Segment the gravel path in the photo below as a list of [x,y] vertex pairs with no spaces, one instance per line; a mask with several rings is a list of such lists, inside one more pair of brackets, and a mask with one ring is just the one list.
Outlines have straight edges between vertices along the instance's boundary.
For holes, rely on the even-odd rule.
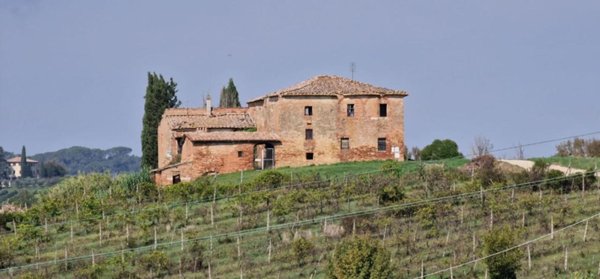
[[[566,175],[568,175],[587,172],[586,171],[581,169],[571,168],[566,167],[555,164],[551,164],[548,169],[554,170],[558,170],[562,172]],[[529,171],[533,167],[534,163],[533,161],[527,160],[500,160],[500,161],[514,165],[520,167]],[[596,176],[600,178],[600,174],[597,173]]]

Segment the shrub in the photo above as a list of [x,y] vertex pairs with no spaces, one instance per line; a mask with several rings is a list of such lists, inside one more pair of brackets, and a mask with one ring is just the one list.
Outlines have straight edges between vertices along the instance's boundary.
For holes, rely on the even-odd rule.
[[379,200],[381,204],[385,205],[398,202],[402,200],[405,196],[405,194],[401,186],[396,184],[394,185],[390,185],[380,188],[379,195]]
[[396,177],[399,177],[401,173],[401,168],[402,164],[400,162],[392,160],[388,160],[384,162],[380,168],[382,172]]
[[365,237],[356,237],[344,241],[337,247],[329,261],[328,272],[329,278],[342,279],[351,278],[355,279],[370,278],[376,279],[389,278],[393,278],[392,270],[390,263],[390,253],[377,242]]
[[306,259],[311,255],[314,249],[314,245],[308,240],[306,238],[301,236],[301,237],[296,238],[292,243],[292,251],[295,258],[299,266],[303,266],[306,262]]
[[436,139],[431,144],[424,147],[421,153],[421,160],[433,160],[455,158],[462,158],[463,156],[458,150],[458,145],[453,141],[449,139],[442,140]]
[[[485,262],[489,270],[491,279],[499,279],[501,278],[506,279],[517,278],[516,273],[520,268],[522,256],[522,251],[517,248],[492,257],[486,258]],[[491,255],[504,250],[515,245],[516,239],[516,231],[511,230],[507,225],[503,227],[494,229],[488,232],[484,237],[484,251],[485,255]]]
[[285,177],[281,172],[273,170],[262,171],[253,181],[252,184],[253,184],[255,188],[271,188],[271,189],[280,187],[285,180]]

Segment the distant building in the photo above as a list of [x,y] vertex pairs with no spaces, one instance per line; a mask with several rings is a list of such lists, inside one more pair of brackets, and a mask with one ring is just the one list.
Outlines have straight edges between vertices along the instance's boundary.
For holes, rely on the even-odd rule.
[[253,169],[264,169],[287,166],[300,166],[355,161],[396,159],[404,160],[404,99],[408,94],[403,91],[388,89],[336,76],[318,76],[293,86],[249,101],[247,108],[212,108],[209,99],[206,108],[178,108],[165,110],[158,129],[159,168],[153,171],[157,183],[162,185],[192,180],[203,175]]
[[[22,174],[21,158],[22,157],[18,156],[7,160],[12,170],[12,172],[11,176],[15,178],[21,178]],[[31,166],[33,177],[39,177],[39,162],[35,160],[29,159],[27,159],[27,163]]]

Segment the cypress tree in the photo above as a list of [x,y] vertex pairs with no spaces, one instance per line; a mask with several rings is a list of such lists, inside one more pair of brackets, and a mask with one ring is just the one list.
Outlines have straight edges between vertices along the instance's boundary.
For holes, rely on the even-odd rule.
[[27,161],[26,150],[25,146],[22,147],[21,158],[21,178],[32,177],[33,175],[31,167]]
[[10,167],[5,157],[4,151],[2,147],[0,145],[0,179],[8,179],[11,172]]
[[143,122],[143,128],[141,137],[142,145],[142,166],[150,168],[158,168],[158,139],[157,131],[162,115],[167,108],[172,108],[177,107],[182,103],[177,99],[176,92],[176,84],[171,77],[168,82],[160,75],[148,72],[148,84],[146,89]]
[[239,94],[235,85],[232,78],[230,78],[227,86],[222,88],[220,96],[220,107],[224,107],[231,108],[240,107]]

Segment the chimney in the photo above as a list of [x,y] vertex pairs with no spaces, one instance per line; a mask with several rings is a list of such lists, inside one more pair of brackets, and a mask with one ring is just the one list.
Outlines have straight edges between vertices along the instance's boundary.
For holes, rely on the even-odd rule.
[[212,113],[212,104],[210,95],[208,95],[205,100],[207,115],[209,115],[209,117]]

